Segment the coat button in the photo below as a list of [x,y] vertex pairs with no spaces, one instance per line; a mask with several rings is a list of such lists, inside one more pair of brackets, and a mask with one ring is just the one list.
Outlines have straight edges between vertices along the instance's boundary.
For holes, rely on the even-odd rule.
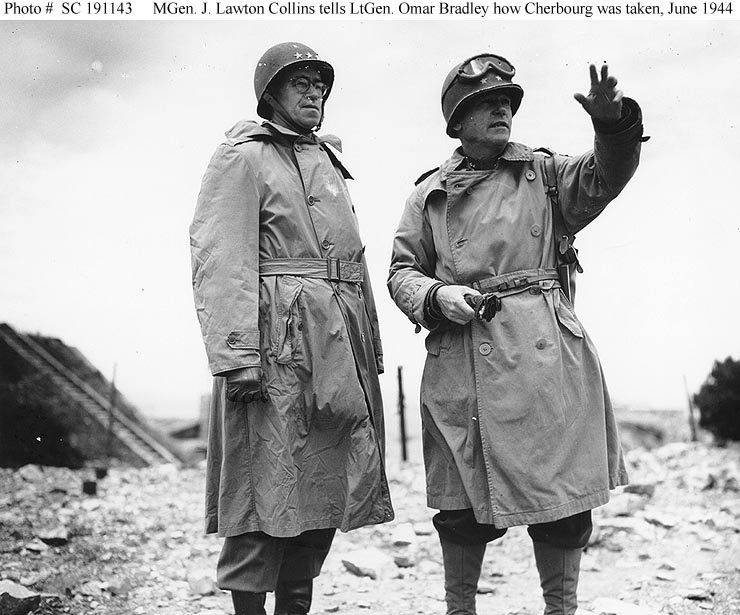
[[525,176],[528,181],[533,181],[536,177],[536,173],[532,170],[530,169],[526,171]]
[[365,336],[364,332],[361,332],[361,341],[364,342],[365,342]]
[[530,230],[531,234],[535,237],[539,237],[541,234],[541,228],[539,225],[535,224],[536,225],[532,225]]
[[541,350],[545,348],[546,346],[546,341],[543,339],[538,339],[535,345],[537,349]]
[[302,151],[302,146],[300,144],[296,143],[294,147],[295,151],[300,152]]
[[313,206],[315,203],[315,198],[313,195],[309,195],[307,199],[308,205]]
[[485,343],[480,344],[479,349],[479,353],[484,356],[485,356],[489,355],[492,349],[491,345],[488,343],[483,342]]
[[467,187],[469,188],[466,188],[465,192],[467,195],[471,195],[473,192],[473,188],[471,187]]
[[325,249],[330,249],[328,248],[332,245],[330,241],[328,240],[324,240],[322,243],[322,247]]
[[541,288],[538,286],[533,286],[529,288],[529,293],[533,295],[536,295],[541,293]]

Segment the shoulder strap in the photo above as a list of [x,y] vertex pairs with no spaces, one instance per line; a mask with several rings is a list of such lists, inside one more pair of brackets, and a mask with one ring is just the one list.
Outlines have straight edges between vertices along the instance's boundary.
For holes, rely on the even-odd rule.
[[320,147],[326,152],[332,163],[341,173],[344,179],[354,179],[346,168],[330,148],[325,142],[320,142]]
[[575,290],[575,273],[584,271],[579,263],[577,250],[573,245],[576,236],[569,232],[566,225],[562,214],[557,183],[557,172],[554,152],[548,148],[542,147],[534,150],[545,154],[543,161],[545,189],[551,204],[555,253],[559,278],[563,291],[570,301],[574,304]]
[[414,185],[418,185],[434,173],[440,168],[436,167],[422,174],[414,183]]

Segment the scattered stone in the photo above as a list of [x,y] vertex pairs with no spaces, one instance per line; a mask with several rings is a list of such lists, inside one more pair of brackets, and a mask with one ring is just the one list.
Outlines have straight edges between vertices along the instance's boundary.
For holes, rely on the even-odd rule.
[[30,542],[26,544],[24,548],[28,551],[38,553],[42,553],[46,552],[49,548],[49,546],[43,542],[37,539],[35,539]]
[[642,515],[646,522],[666,529],[670,529],[676,526],[679,521],[678,517],[669,514],[650,512]]
[[491,594],[496,593],[496,589],[493,585],[487,584],[484,582],[479,582],[477,590],[477,594]]
[[44,476],[42,468],[37,465],[29,464],[19,468],[17,471],[18,475],[25,481],[30,483],[34,483],[43,480]]
[[366,576],[376,580],[382,577],[388,577],[396,567],[391,557],[375,547],[344,554],[341,558],[341,560],[347,570],[358,576]]
[[217,587],[211,574],[196,570],[192,570],[187,577],[187,582],[191,592],[197,595],[202,596],[210,595],[216,592]]
[[655,577],[657,580],[669,582],[674,582],[677,580],[675,576],[664,573],[660,572],[662,573],[657,573]]
[[408,546],[416,542],[416,536],[413,525],[410,523],[401,523],[396,526],[392,533],[391,538],[393,545],[398,546]]
[[40,594],[30,591],[25,587],[10,581],[0,581],[0,612],[4,615],[25,615],[37,609],[40,603]]
[[84,583],[78,587],[77,592],[82,595],[92,597],[101,597],[105,588],[105,584],[99,581],[89,581]]
[[624,492],[613,496],[611,500],[605,505],[599,509],[602,515],[608,517],[613,517],[630,516],[645,508],[649,498],[632,493]]
[[81,502],[80,506],[84,511],[91,512],[97,510],[101,507],[101,501],[98,499],[86,499]]
[[436,531],[432,522],[430,521],[425,521],[423,522],[418,522],[413,524],[413,529],[414,533],[418,536],[426,536],[433,535]]
[[701,587],[692,587],[687,590],[683,593],[684,598],[697,601],[708,601],[712,599],[711,594],[705,588]]
[[63,526],[57,526],[57,527],[38,530],[36,532],[36,537],[48,545],[54,547],[66,545],[69,541],[69,532],[67,528]]
[[624,487],[624,492],[652,498],[655,492],[656,485],[653,483],[630,483]]
[[604,541],[609,538],[617,531],[622,531],[631,534],[635,534],[647,540],[652,541],[655,537],[655,529],[644,520],[637,517],[615,517],[613,518],[602,518],[596,521],[600,527],[601,540]]
[[616,599],[601,597],[593,601],[592,608],[595,615],[658,615],[658,611],[642,606],[636,605]]
[[48,570],[42,570],[37,573],[21,576],[19,580],[20,584],[28,587],[43,583],[45,581],[54,574],[52,570],[46,569]]
[[113,595],[121,597],[126,597],[132,590],[132,585],[130,580],[125,578],[115,577],[108,581],[107,586],[107,590]]
[[408,556],[404,555],[398,555],[394,557],[394,562],[398,567],[402,568],[406,568],[413,567],[414,563],[412,559]]

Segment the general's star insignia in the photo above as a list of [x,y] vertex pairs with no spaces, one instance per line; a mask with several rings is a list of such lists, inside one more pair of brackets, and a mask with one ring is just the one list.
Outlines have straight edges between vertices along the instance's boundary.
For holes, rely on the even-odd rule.
[[295,55],[296,59],[301,59],[303,56],[303,54],[297,52],[293,55]]

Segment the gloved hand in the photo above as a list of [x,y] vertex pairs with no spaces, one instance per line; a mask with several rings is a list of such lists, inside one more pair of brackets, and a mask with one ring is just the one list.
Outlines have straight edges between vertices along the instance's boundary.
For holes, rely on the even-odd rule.
[[231,401],[237,401],[247,403],[259,399],[264,401],[268,399],[267,388],[263,378],[261,367],[254,366],[233,370],[225,373],[226,381],[226,397]]
[[502,305],[500,298],[496,295],[492,293],[487,293],[482,295],[466,295],[465,300],[475,312],[475,319],[480,320],[491,321],[497,312],[501,311]]

